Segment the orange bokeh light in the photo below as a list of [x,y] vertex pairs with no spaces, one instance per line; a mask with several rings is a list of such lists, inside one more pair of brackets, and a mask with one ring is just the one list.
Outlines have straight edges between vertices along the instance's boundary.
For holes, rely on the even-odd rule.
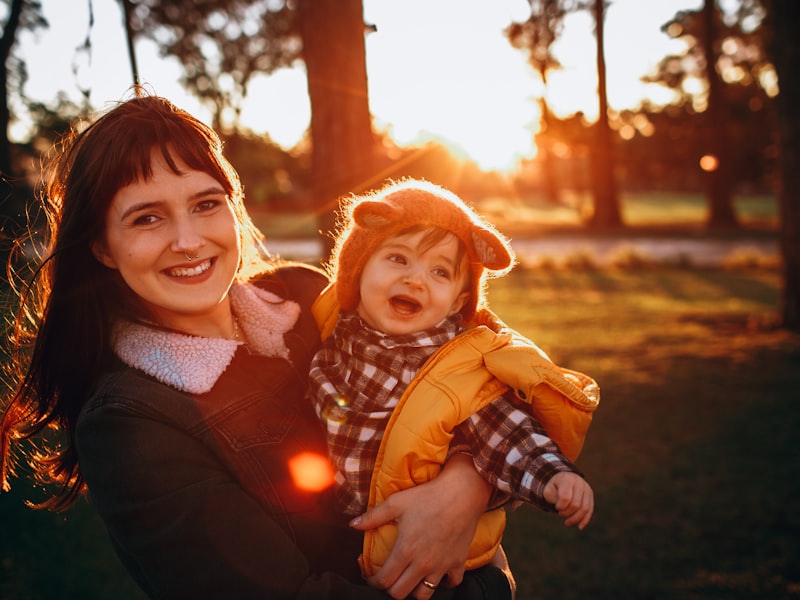
[[713,155],[707,154],[700,158],[699,164],[702,170],[707,172],[711,172],[716,171],[719,166],[719,161],[717,157]]
[[318,492],[323,490],[333,484],[334,480],[333,470],[327,458],[327,457],[311,452],[306,452],[295,456],[290,459],[288,464],[290,473],[294,483],[297,487],[305,491],[314,492]]

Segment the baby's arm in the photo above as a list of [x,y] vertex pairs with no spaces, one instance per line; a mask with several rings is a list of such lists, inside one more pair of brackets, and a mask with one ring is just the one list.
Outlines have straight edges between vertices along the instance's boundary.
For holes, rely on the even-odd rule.
[[561,517],[565,518],[565,525],[569,526],[577,524],[579,530],[583,530],[589,522],[593,514],[594,502],[593,490],[586,480],[575,472],[562,471],[553,476],[546,484],[544,490],[544,498],[555,507]]
[[497,490],[511,496],[513,500],[527,502],[549,510],[555,509],[565,519],[567,525],[577,524],[581,530],[589,523],[593,509],[593,491],[575,467],[563,454],[541,426],[524,407],[516,407],[514,396],[498,398],[473,415],[458,427],[451,451],[462,451],[472,455],[476,468]]

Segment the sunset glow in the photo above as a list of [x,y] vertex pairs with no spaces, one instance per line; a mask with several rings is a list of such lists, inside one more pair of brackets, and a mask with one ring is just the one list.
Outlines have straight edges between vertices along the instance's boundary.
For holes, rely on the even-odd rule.
[[[564,117],[582,111],[590,121],[597,118],[594,22],[586,12],[570,16],[553,51],[564,68],[549,74],[547,90],[527,63],[524,53],[512,48],[502,32],[513,20],[524,21],[530,9],[527,0],[406,0],[399,2],[364,0],[364,20],[377,28],[365,37],[370,105],[377,130],[388,132],[400,146],[439,140],[460,156],[470,158],[486,169],[507,169],[536,154],[533,139],[538,127],[537,97],[544,94],[556,116]],[[82,45],[90,27],[86,3],[43,0],[42,7],[51,28],[38,33],[20,32],[19,44],[31,74],[25,90],[30,98],[52,103],[60,89],[80,103],[79,85],[89,88],[91,104],[100,110],[125,96],[132,82],[118,0],[93,0],[94,25],[91,31],[92,55],[76,57],[75,49]],[[671,100],[672,91],[639,80],[667,52],[679,52],[679,44],[658,29],[679,10],[698,9],[701,0],[613,0],[609,5],[605,28],[609,102],[613,109],[633,108],[643,97],[662,104]],[[299,141],[310,123],[310,110],[304,70],[301,66],[253,78],[242,114],[242,125],[258,134],[265,133],[288,150]],[[140,39],[135,46],[142,80],[156,93],[166,96],[208,122],[205,108],[179,86],[181,67],[175,59],[160,57],[155,43]],[[11,135],[24,135],[24,122]]]

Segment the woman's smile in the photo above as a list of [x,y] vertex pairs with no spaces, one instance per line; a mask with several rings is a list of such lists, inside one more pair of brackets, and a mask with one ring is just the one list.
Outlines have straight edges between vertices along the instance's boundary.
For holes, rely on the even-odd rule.
[[117,270],[127,286],[150,310],[149,318],[162,325],[197,335],[218,335],[230,325],[228,292],[238,270],[241,258],[240,233],[232,207],[222,184],[209,174],[192,169],[180,161],[176,161],[177,171],[170,168],[159,152],[152,157],[152,174],[118,190],[108,209],[104,239],[96,241],[93,248],[96,256],[105,266]]
[[188,267],[176,267],[165,271],[168,276],[181,279],[187,279],[191,278],[191,283],[194,283],[198,281],[198,277],[208,272],[211,268],[213,263],[213,259],[209,259],[199,264]]

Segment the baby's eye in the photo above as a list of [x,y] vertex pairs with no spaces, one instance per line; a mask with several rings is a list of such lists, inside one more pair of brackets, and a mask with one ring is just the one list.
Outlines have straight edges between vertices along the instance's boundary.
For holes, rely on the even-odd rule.
[[391,254],[387,256],[387,260],[400,264],[406,264],[406,257],[400,254]]
[[435,276],[440,277],[446,279],[451,279],[451,275],[449,270],[442,268],[436,268],[432,270],[432,272]]

